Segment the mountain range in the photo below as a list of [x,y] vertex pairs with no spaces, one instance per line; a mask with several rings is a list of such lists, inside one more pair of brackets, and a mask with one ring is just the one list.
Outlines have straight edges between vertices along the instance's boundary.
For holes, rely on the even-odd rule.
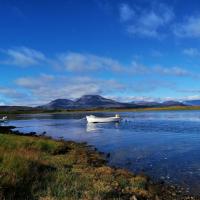
[[99,95],[85,95],[73,101],[68,99],[58,99],[54,100],[47,104],[38,107],[38,108],[43,109],[48,109],[52,110],[57,109],[82,109],[101,108],[138,108],[153,107],[157,107],[176,106],[187,106],[184,103],[176,101],[166,101],[161,103],[159,102],[152,102],[142,101],[136,102],[136,101],[128,103],[119,102],[114,100],[105,98]]
[[162,102],[148,101],[133,101],[128,103],[120,102],[111,99],[105,98],[99,95],[85,95],[81,97],[74,100],[66,99],[57,99],[50,102],[44,105],[39,106],[35,107],[19,106],[0,106],[0,111],[3,112],[21,111],[40,110],[60,110],[64,109],[68,110],[89,109],[93,109],[98,108],[102,109],[111,108],[143,108],[160,107],[181,106],[200,106],[200,100],[177,101],[166,101]]

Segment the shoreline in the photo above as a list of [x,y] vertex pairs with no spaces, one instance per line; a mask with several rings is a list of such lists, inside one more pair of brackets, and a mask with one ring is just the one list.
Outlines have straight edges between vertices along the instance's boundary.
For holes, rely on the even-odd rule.
[[0,111],[0,115],[4,115],[21,114],[69,114],[80,113],[84,113],[103,112],[139,112],[158,111],[196,111],[200,110],[200,106],[169,106],[167,107],[155,107],[137,108],[115,108],[103,109],[99,108],[89,109],[71,110],[64,109],[62,110],[24,110],[8,111]]
[[[107,188],[108,191],[103,191],[106,192],[114,191],[115,194],[109,194],[111,198],[118,197],[114,195],[118,195],[121,199],[149,199],[162,200],[179,199],[183,200],[196,199],[200,199],[200,197],[195,197],[187,195],[183,190],[172,185],[167,185],[164,183],[153,183],[146,175],[142,174],[133,174],[127,170],[113,167],[109,167],[107,164],[106,155],[98,151],[95,147],[91,146],[86,143],[79,143],[71,141],[57,140],[45,136],[45,133],[38,135],[34,132],[28,133],[26,134],[11,130],[16,127],[0,126],[0,135],[4,135],[9,137],[13,135],[17,137],[20,141],[20,136],[33,140],[42,140],[54,143],[59,143],[64,145],[64,149],[60,148],[60,147],[53,152],[53,155],[58,155],[69,156],[69,147],[73,146],[73,151],[80,150],[82,151],[75,153],[80,153],[80,155],[77,155],[75,164],[72,165],[71,168],[78,168],[78,171],[84,175],[88,173],[88,170],[90,175],[97,170],[99,174],[97,178],[95,173],[94,178],[95,182],[101,182],[101,189],[104,190],[103,188]],[[83,164],[88,169],[86,171],[79,166]],[[112,179],[112,183],[116,183],[108,189],[108,184],[110,187],[110,179]],[[79,159],[85,159],[84,163],[76,163],[79,162]],[[106,174],[105,180],[101,180],[100,176],[105,176]],[[91,199],[95,196],[88,195],[88,199]],[[0,186],[0,198],[1,196],[1,184]],[[120,180],[118,180],[118,176],[120,176]],[[104,195],[102,199],[106,199]],[[29,142],[27,141],[25,147]],[[45,142],[43,147],[45,147]],[[82,157],[80,158],[81,153]],[[85,164],[86,159],[87,161]],[[1,176],[1,170],[0,173]]]

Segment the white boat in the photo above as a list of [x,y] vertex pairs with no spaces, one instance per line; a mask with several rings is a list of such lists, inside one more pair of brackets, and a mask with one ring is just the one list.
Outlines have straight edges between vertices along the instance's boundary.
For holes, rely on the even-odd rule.
[[5,116],[1,118],[0,121],[1,122],[5,122],[7,120],[7,116]]
[[99,123],[114,122],[119,122],[121,119],[122,118],[118,115],[113,116],[115,117],[97,117],[93,115],[89,115],[91,116],[86,116],[87,122],[90,123]]

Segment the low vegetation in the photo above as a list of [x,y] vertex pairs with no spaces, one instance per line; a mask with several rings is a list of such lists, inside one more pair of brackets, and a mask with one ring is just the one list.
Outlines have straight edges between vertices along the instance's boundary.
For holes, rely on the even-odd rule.
[[118,198],[127,199],[134,195],[143,198],[152,197],[147,188],[148,179],[144,176],[136,176],[124,170],[114,169],[104,165],[105,161],[102,155],[90,148],[85,146],[85,144],[79,144],[72,142],[55,141],[47,138],[14,135],[10,134],[0,134],[0,199],[101,199]]
[[36,199],[44,200],[63,199],[85,199],[89,200],[96,199],[131,199],[135,200],[144,199],[153,199],[157,200],[162,199],[174,199],[171,191],[166,197],[164,190],[157,186],[152,184],[146,176],[142,175],[134,175],[134,174],[122,169],[113,168],[106,166],[105,155],[99,153],[92,148],[83,143],[79,143],[60,141],[56,141],[46,137],[28,136],[9,134],[5,132],[0,134],[0,199],[29,199],[27,200]]

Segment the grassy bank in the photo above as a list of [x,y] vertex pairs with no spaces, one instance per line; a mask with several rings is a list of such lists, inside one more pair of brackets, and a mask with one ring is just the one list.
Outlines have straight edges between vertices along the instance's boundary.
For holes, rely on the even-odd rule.
[[127,198],[135,195],[146,198],[151,196],[150,192],[146,189],[147,178],[142,176],[134,176],[126,171],[113,169],[104,165],[105,161],[100,154],[82,144],[71,142],[54,141],[50,139],[44,138],[21,136],[5,134],[0,134],[0,197],[7,199],[90,199]]
[[[142,175],[135,175],[123,169],[117,169],[106,166],[106,162],[104,156],[85,144],[71,142],[57,141],[43,137],[28,136],[9,134],[8,135],[4,129],[4,133],[0,133],[0,199],[39,199],[43,200],[62,199],[114,199],[153,199],[157,200],[162,199],[178,199],[175,192],[160,186],[152,184],[146,176]],[[191,199],[187,197],[179,199]]]

